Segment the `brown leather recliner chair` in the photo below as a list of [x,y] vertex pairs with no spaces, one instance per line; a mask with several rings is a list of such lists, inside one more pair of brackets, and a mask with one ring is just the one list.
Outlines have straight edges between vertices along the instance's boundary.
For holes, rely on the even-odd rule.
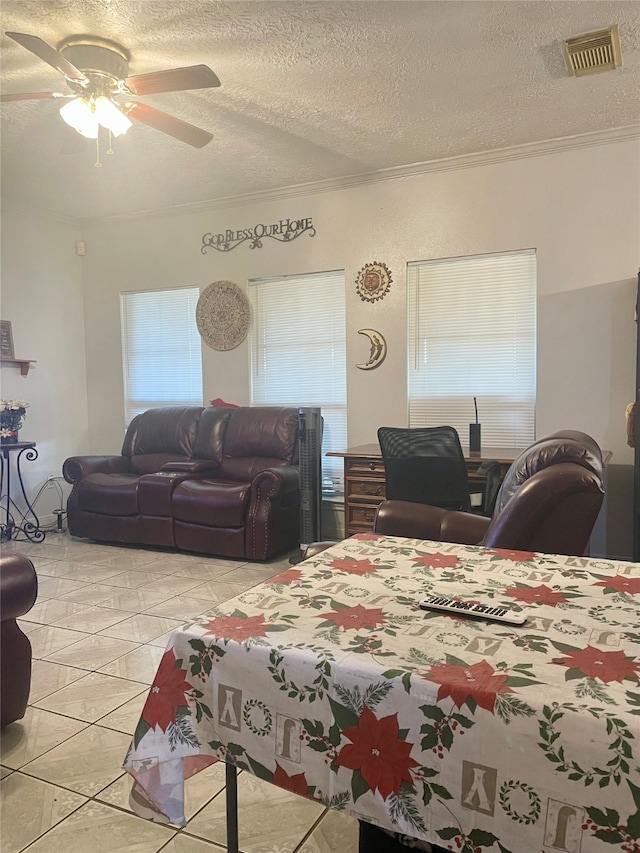
[[28,701],[31,681],[32,648],[28,638],[19,627],[16,620],[28,612],[36,601],[38,586],[36,573],[32,563],[26,556],[14,552],[0,556],[0,647],[1,651],[0,664],[0,697],[1,711],[0,728],[24,717]]
[[205,409],[200,407],[148,409],[129,424],[120,456],[79,456],[66,459],[62,474],[74,486],[67,502],[68,529],[72,535],[104,541],[172,547],[213,555],[263,560],[298,545],[299,527],[298,411],[294,408],[266,407],[212,407]]
[[374,524],[374,532],[392,535],[466,544],[477,544],[492,548],[562,554],[577,556],[584,554],[604,497],[602,455],[598,444],[585,433],[569,430],[548,435],[536,441],[513,462],[502,483],[492,518],[403,501],[384,501],[378,508]]

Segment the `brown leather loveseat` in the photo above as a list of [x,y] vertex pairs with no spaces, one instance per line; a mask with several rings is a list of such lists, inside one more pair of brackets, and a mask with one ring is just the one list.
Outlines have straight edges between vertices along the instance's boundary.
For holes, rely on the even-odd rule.
[[263,560],[296,546],[299,541],[298,411],[294,408],[262,407],[215,407],[155,408],[136,416],[128,427],[120,456],[79,456],[67,458],[62,469],[65,479],[74,486],[67,502],[68,529],[72,535],[101,541],[171,547],[213,555]]

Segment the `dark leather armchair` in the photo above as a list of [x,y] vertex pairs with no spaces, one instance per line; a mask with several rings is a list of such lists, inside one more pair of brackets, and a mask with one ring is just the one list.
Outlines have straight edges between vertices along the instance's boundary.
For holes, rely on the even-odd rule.
[[28,612],[36,601],[38,586],[36,573],[31,561],[25,556],[13,552],[0,556],[0,617],[1,621],[0,634],[0,691],[1,713],[0,728],[24,717],[28,701],[31,681],[32,648],[28,638],[19,627],[16,620]]
[[199,407],[153,409],[136,416],[129,426],[120,456],[74,456],[65,461],[62,474],[73,487],[67,503],[68,530],[72,535],[104,541],[172,547],[213,555],[263,560],[299,544],[298,410],[294,408],[213,406],[206,409]]
[[537,440],[514,461],[505,477],[497,497],[492,518],[403,501],[386,501],[379,505],[373,531],[386,534],[507,549],[583,556],[604,497],[602,481],[602,456],[599,446],[590,436],[578,431],[561,431]]

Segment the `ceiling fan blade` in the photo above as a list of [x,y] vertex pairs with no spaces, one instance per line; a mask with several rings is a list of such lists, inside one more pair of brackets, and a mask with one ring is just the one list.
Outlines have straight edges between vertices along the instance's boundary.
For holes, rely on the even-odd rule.
[[45,99],[50,99],[63,97],[59,93],[45,92],[33,92],[29,93],[18,93],[0,94],[0,102]]
[[207,66],[202,64],[193,66],[171,69],[128,77],[124,82],[131,94],[140,96],[159,93],[205,88],[217,87],[221,85],[217,75]]
[[156,129],[195,147],[200,148],[208,144],[213,138],[213,134],[144,104],[135,104],[128,109],[127,115],[131,118]]
[[88,78],[78,69],[67,60],[56,50],[40,38],[32,35],[14,32],[6,32],[6,35],[31,52],[57,70],[67,78],[83,83],[88,82]]

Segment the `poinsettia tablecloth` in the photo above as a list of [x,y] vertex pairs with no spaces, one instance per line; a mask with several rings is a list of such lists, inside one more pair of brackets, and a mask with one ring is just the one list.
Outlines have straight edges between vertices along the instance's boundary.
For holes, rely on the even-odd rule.
[[[225,760],[279,786],[348,813],[462,853],[640,852],[640,564],[503,551],[361,533],[215,608],[172,635],[151,688],[124,765],[136,781],[136,799],[145,799],[174,823],[184,825],[183,780],[217,760]],[[430,591],[525,610],[528,622],[519,627],[420,610],[416,604]]]

